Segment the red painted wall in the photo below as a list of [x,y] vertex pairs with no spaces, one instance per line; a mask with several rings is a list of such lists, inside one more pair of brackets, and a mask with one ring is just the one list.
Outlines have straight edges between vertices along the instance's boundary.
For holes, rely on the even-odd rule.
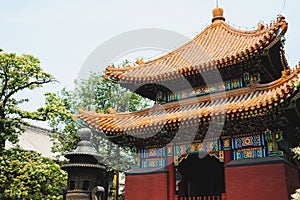
[[298,173],[297,169],[293,168],[288,165],[285,165],[285,170],[287,186],[287,191],[290,195],[291,194],[295,193],[295,189],[300,188],[300,182]]
[[125,200],[167,200],[168,196],[168,174],[166,173],[157,173],[155,174],[148,174],[132,175],[128,175],[126,176],[125,185]]
[[296,169],[287,164],[283,163],[276,163],[272,164],[265,164],[246,166],[237,166],[229,167],[225,168],[225,185],[227,200],[289,200],[290,198],[290,194],[299,186],[298,173]]

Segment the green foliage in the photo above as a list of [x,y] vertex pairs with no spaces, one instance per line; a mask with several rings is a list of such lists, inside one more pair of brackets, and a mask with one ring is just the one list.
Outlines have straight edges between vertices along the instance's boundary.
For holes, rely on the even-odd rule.
[[[149,103],[150,101],[117,85],[105,79],[102,74],[92,73],[88,79],[82,80],[79,82],[75,82],[76,86],[74,91],[63,90],[57,95],[52,94],[50,99],[46,99],[46,108],[54,106],[53,104],[59,105],[63,104],[66,108],[61,110],[60,114],[49,119],[50,126],[56,131],[61,133],[53,136],[54,145],[52,151],[59,154],[59,156],[74,149],[78,141],[77,128],[75,123],[70,115],[75,114],[77,110],[81,109],[107,113],[108,109],[112,108],[117,110],[119,112],[136,111],[145,108]],[[128,170],[133,163],[131,156],[130,149],[123,147],[119,147],[109,141],[103,133],[94,132],[93,134],[92,141],[97,152],[99,152],[104,158],[104,160],[108,166],[110,166],[109,170],[125,171]]]
[[24,55],[18,56],[13,53],[5,53],[1,52],[0,55],[0,122],[0,150],[4,148],[5,141],[8,140],[14,143],[18,141],[18,137],[24,130],[21,126],[26,124],[22,119],[26,118],[29,119],[37,119],[42,120],[45,118],[37,114],[39,113],[25,111],[21,110],[18,105],[29,100],[26,98],[16,100],[15,96],[16,94],[26,89],[31,90],[42,86],[47,83],[54,81],[54,78],[49,74],[43,71],[40,65],[40,61],[36,58],[31,55]]
[[[97,112],[103,112],[107,113],[107,110],[111,108],[116,109],[117,112],[130,112],[142,109],[148,106],[150,102],[146,99],[137,94],[131,92],[126,89],[119,86],[119,85],[107,80],[103,77],[104,73],[91,73],[89,78],[80,80],[81,82],[75,81],[75,89],[73,93],[74,102],[73,103],[74,107],[73,108],[74,110],[83,109],[93,110]],[[71,97],[71,95],[67,97]]]
[[[77,132],[77,127],[75,122],[73,119],[73,115],[71,111],[72,107],[72,101],[71,103],[72,98],[70,93],[66,89],[62,89],[61,94],[62,98],[53,93],[45,93],[45,106],[38,109],[38,116],[44,116],[55,133],[59,134],[53,134],[51,140],[53,141],[52,152],[68,152],[72,151],[75,147],[79,140],[79,136]],[[57,158],[58,158],[62,155],[58,153]]]
[[131,155],[131,151],[129,148],[125,147],[121,147],[109,141],[104,134],[105,133],[95,133],[95,131],[92,137],[92,141],[93,145],[97,152],[103,156],[105,164],[108,166],[107,170],[110,171],[120,171],[122,172],[130,170],[134,164],[134,161]]
[[0,199],[8,199],[6,200],[15,199],[33,199],[31,200],[45,199],[49,200],[56,199],[62,199],[61,193],[61,189],[66,187],[67,181],[67,174],[61,170],[59,166],[50,159],[42,157],[38,153],[31,151],[27,151],[16,148],[15,149],[5,150],[1,152],[0,159]]

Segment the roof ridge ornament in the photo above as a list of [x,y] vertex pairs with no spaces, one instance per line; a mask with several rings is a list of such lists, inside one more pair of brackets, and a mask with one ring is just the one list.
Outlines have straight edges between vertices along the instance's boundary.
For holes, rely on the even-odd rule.
[[218,7],[214,9],[213,12],[213,17],[212,22],[214,23],[220,21],[225,21],[225,19],[223,15],[223,9]]
[[135,61],[137,62],[134,62],[138,65],[144,65],[145,63],[144,58],[141,58]]

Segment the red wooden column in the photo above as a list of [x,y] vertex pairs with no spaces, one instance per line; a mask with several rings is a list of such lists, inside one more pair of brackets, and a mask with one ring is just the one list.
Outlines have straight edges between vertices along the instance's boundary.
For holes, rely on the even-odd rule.
[[232,159],[232,151],[230,150],[224,150],[224,164],[225,164],[229,163]]
[[225,139],[223,140],[223,144],[224,160],[224,164],[225,164],[229,163],[232,159],[232,153],[231,144],[231,140],[229,139]]
[[[231,161],[232,161],[232,153],[231,140],[229,139],[224,139],[223,142],[224,163],[224,165],[225,165]],[[226,197],[226,193],[223,193],[221,198],[223,199],[221,200],[225,200],[227,199]],[[226,176],[225,169],[225,168],[224,166],[224,173],[225,183],[227,178]],[[225,191],[227,191],[226,187],[225,186]]]
[[167,161],[168,167],[167,165],[168,171],[168,188],[169,200],[173,200],[175,199],[176,189],[176,174],[174,164],[173,156],[169,156],[167,157]]

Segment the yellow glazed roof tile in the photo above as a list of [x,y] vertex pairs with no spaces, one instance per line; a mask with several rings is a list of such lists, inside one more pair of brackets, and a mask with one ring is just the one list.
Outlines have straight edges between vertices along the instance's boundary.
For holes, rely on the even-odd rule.
[[194,71],[202,72],[210,69],[216,66],[220,68],[233,63],[244,61],[253,55],[259,50],[265,48],[269,48],[281,39],[287,29],[287,23],[283,16],[279,16],[276,21],[269,26],[260,24],[258,30],[250,31],[240,30],[231,26],[223,20],[216,20],[193,39],[189,42],[169,53],[156,59],[146,62],[136,62],[139,63],[129,67],[119,68],[107,67],[106,72],[106,78],[118,81],[127,82],[134,82],[157,81],[174,78],[179,75]]

